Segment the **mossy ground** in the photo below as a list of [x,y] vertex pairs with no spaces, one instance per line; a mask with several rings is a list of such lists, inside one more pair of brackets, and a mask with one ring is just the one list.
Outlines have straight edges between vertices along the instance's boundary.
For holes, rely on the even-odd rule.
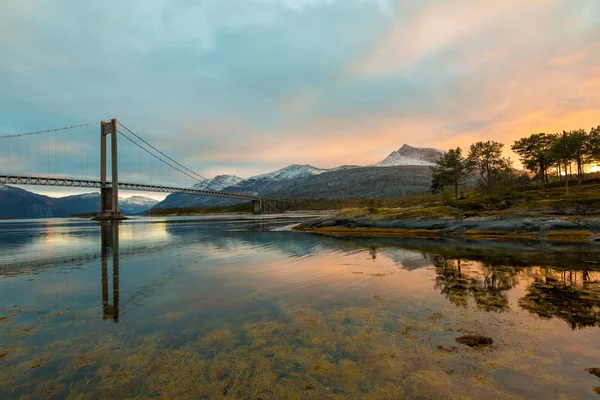
[[600,184],[592,183],[571,187],[568,196],[563,187],[554,187],[543,190],[534,186],[521,191],[508,193],[501,195],[491,195],[480,192],[471,192],[464,194],[459,200],[443,200],[441,196],[428,194],[408,196],[402,201],[395,202],[382,200],[379,207],[350,207],[345,209],[340,213],[340,217],[356,217],[367,216],[375,218],[405,218],[416,219],[485,217],[517,215],[518,216],[559,216],[578,215],[591,216],[600,215]]

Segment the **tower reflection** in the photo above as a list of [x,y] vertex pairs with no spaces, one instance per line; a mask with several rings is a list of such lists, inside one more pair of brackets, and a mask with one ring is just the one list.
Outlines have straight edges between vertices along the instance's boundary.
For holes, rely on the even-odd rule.
[[[114,222],[101,222],[101,253],[102,285],[102,298],[103,320],[112,319],[115,323],[119,323],[119,223]],[[112,258],[112,304],[110,304],[108,281],[108,259]]]

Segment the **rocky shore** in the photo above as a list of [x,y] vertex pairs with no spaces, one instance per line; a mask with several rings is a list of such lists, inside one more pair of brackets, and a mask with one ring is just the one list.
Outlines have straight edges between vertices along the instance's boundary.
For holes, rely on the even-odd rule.
[[295,228],[297,230],[339,236],[387,236],[410,237],[453,237],[503,239],[533,239],[571,241],[587,241],[600,243],[600,217],[574,216],[538,216],[534,217],[514,216],[475,217],[459,218],[444,217],[438,218],[402,218],[347,212],[327,216],[308,221]]

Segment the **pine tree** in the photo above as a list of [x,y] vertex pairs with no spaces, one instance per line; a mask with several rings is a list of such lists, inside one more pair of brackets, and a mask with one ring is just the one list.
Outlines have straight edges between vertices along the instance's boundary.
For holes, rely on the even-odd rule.
[[471,169],[468,162],[462,155],[462,149],[458,147],[455,149],[451,149],[437,160],[435,166],[430,167],[432,172],[432,187],[434,190],[439,188],[443,189],[444,186],[453,185],[455,198],[458,199],[458,188],[463,184],[465,179],[470,175]]
[[484,142],[478,142],[471,145],[467,159],[470,166],[477,170],[485,183],[486,183],[489,193],[491,193],[494,185],[495,178],[497,174],[510,168],[512,164],[510,159],[502,157],[502,151],[504,144],[496,141],[488,141]]
[[548,168],[552,163],[552,145],[556,139],[556,135],[548,135],[544,133],[537,133],[525,138],[515,141],[511,149],[521,156],[521,161],[524,167],[533,172],[539,174],[541,182],[542,188],[545,189]]

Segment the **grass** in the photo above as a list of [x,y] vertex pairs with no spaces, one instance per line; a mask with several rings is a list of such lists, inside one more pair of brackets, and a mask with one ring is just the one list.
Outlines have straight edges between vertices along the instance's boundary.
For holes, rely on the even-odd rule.
[[600,185],[594,180],[581,186],[575,186],[570,189],[570,194],[566,195],[563,187],[553,187],[543,190],[534,186],[500,195],[491,195],[476,191],[469,192],[457,200],[444,201],[440,195],[429,194],[409,196],[398,200],[394,206],[390,205],[393,201],[388,202],[382,201],[380,207],[356,207],[343,210],[339,216],[357,215],[390,218],[414,218],[418,219],[450,217],[454,218],[477,217],[487,217],[511,215],[552,215],[556,216],[579,215],[600,215]]

